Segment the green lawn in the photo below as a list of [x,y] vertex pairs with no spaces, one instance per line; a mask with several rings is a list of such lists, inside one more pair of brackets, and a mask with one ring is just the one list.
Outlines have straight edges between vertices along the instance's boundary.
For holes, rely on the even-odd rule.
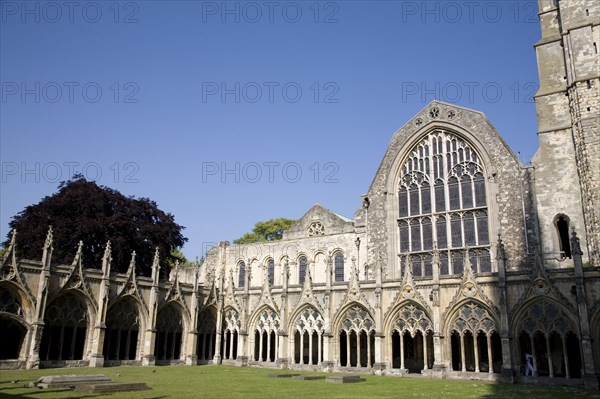
[[[275,398],[325,398],[329,399],[374,398],[455,398],[459,399],[476,398],[517,398],[535,399],[570,398],[600,399],[600,391],[558,387],[549,387],[533,385],[510,385],[470,381],[438,380],[413,378],[384,377],[365,375],[367,382],[352,384],[330,384],[322,380],[306,381],[283,378],[266,378],[267,374],[290,371],[219,366],[198,366],[196,367],[120,367],[96,369],[56,369],[5,371],[0,371],[0,398],[32,398],[43,399],[66,398],[89,398],[103,396],[99,394],[76,393],[68,389],[43,390],[36,388],[24,388],[24,384],[45,375],[70,374],[91,374],[102,373],[116,381],[138,381],[145,382],[153,389],[146,391],[109,394],[111,398],[228,398],[260,399]],[[302,372],[301,374],[319,374]]]

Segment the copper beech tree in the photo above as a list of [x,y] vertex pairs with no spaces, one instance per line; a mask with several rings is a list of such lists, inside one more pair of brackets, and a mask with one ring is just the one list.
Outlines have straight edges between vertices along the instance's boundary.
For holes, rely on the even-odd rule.
[[[12,230],[17,230],[19,257],[30,259],[40,258],[49,226],[53,228],[53,245],[52,264],[70,264],[76,253],[79,241],[83,241],[83,265],[87,268],[100,268],[106,243],[110,240],[112,251],[112,271],[123,273],[127,271],[131,258],[132,252],[136,251],[136,274],[149,276],[156,248],[158,247],[161,261],[161,275],[166,275],[168,269],[178,258],[178,251],[187,240],[181,233],[184,227],[176,223],[173,215],[160,210],[155,202],[147,198],[128,197],[115,190],[87,180],[82,175],[76,175],[70,180],[59,184],[57,193],[42,199],[39,203],[28,206],[14,217],[9,224]],[[3,244],[6,248],[11,234]]]

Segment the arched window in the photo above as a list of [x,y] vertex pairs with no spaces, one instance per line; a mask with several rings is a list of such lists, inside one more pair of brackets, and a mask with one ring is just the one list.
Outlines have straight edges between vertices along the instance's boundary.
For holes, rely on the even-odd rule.
[[112,360],[136,360],[137,350],[139,327],[139,317],[137,308],[132,300],[121,300],[109,309],[106,321],[106,329],[103,353],[105,359]]
[[180,358],[181,352],[181,347],[183,336],[183,322],[181,312],[177,309],[175,305],[169,304],[158,313],[156,327],[156,341],[154,354],[158,360],[175,360]]
[[245,285],[245,279],[246,271],[246,267],[244,262],[241,262],[239,265],[239,275],[238,286],[239,288],[243,288]]
[[269,283],[271,286],[274,285],[274,277],[275,273],[274,268],[275,264],[273,259],[269,259],[267,266],[268,279]]
[[569,236],[569,218],[564,215],[560,215],[555,218],[555,224],[559,240],[559,246],[561,253],[561,257],[571,258],[571,252]]
[[299,284],[303,284],[305,279],[307,264],[307,259],[304,255],[299,258]]
[[344,281],[344,257],[342,253],[338,251],[335,256],[335,280],[336,282],[340,282]]
[[[489,230],[484,167],[479,156],[468,142],[453,133],[439,129],[431,132],[425,137],[409,152],[406,160],[402,167],[398,191],[399,210],[398,215],[398,238],[400,255],[420,256],[430,252],[436,243],[440,252],[441,274],[459,274],[463,271],[467,248],[477,250],[477,264],[472,264],[475,272],[489,271]],[[568,247],[568,234],[565,242]]]
[[0,286],[0,331],[2,331],[2,345],[0,345],[0,359],[17,359],[19,358],[27,330],[21,300],[18,294],[9,289],[5,286]]
[[66,293],[55,300],[47,309],[44,320],[45,325],[43,333],[40,351],[40,358],[43,360],[79,360],[83,359],[84,349],[87,331],[88,317],[86,307],[82,300],[73,293]]

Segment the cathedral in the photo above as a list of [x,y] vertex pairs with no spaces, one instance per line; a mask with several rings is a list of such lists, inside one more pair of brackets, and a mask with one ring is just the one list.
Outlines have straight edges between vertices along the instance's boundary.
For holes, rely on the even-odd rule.
[[79,250],[70,266],[52,263],[52,230],[48,234],[41,259],[20,259],[17,233],[13,233],[11,244],[0,264],[0,368],[99,367],[119,365],[221,364],[299,370],[364,372],[385,375],[423,374],[432,378],[476,379],[509,382],[552,383],[599,388],[600,370],[600,65],[598,56],[600,3],[590,0],[538,0],[542,37],[535,45],[541,86],[535,97],[540,146],[530,165],[523,165],[482,112],[434,100],[394,133],[370,186],[360,200],[352,220],[316,204],[276,241],[239,245],[222,242],[210,250],[201,266],[174,269],[168,281],[159,279],[159,253],[155,257],[151,277],[136,276],[134,254],[127,274],[111,273],[111,248],[107,243],[101,269],[84,269]]

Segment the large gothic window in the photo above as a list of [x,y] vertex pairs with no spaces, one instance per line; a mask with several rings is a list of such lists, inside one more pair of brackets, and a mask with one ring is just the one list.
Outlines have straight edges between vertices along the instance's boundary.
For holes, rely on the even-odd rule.
[[475,250],[471,262],[475,272],[491,272],[491,263],[489,245],[488,215],[484,172],[481,160],[469,143],[452,133],[435,129],[411,150],[401,170],[401,176],[398,189],[398,226],[400,255],[418,257],[422,263],[422,275],[428,275],[427,271],[431,269],[431,256],[424,256],[431,252],[435,243],[440,251],[441,274],[460,274],[463,270],[463,258],[466,247]]

